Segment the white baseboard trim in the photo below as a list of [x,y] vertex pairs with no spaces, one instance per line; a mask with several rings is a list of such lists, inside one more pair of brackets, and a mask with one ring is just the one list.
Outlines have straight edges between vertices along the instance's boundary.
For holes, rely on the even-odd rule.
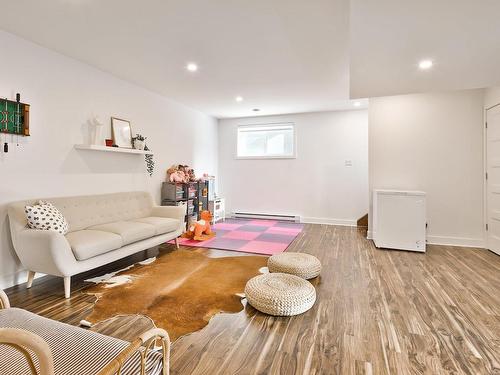
[[[21,270],[13,274],[7,275],[0,275],[0,289],[4,289],[27,282],[27,279],[28,271],[24,270]],[[35,276],[35,280],[46,275],[42,273],[36,273]]]
[[321,224],[331,225],[348,226],[357,226],[357,221],[355,220],[342,219],[328,218],[305,217],[302,217],[301,220],[302,223]]
[[439,236],[427,236],[427,244],[443,245],[448,246],[474,247],[481,248],[485,248],[485,243],[484,239],[472,238],[455,237]]
[[372,240],[373,238],[373,232],[369,230],[367,232],[367,238],[368,240]]

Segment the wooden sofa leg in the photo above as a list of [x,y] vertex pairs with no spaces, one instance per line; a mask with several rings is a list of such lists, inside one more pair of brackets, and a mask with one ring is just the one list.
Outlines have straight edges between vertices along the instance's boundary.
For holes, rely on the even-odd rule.
[[27,287],[28,289],[32,287],[33,282],[35,274],[35,271],[28,271]]
[[175,239],[175,244],[177,249],[179,249],[179,245],[178,238],[177,236]]
[[71,284],[71,277],[67,276],[69,277],[64,277],[64,284],[65,298],[70,298]]

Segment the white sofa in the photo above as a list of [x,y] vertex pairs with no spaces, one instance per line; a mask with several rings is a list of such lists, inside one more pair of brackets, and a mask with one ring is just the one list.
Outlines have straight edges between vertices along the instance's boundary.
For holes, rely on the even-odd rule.
[[13,246],[24,267],[29,270],[28,279],[28,289],[31,285],[36,272],[64,277],[65,298],[70,297],[71,276],[90,270],[174,239],[181,235],[185,228],[184,220],[186,212],[186,206],[155,206],[150,194],[146,192],[126,192],[110,194],[71,197],[49,198],[42,199],[52,203],[62,212],[69,224],[69,232],[65,235],[52,231],[28,229],[24,209],[27,204],[35,204],[38,200],[21,201],[10,204],[8,210]]

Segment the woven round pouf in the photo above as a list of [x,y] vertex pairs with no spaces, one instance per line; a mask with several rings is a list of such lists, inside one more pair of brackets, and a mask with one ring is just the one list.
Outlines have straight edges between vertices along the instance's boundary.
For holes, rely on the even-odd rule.
[[283,253],[272,255],[268,260],[268,266],[269,272],[273,273],[277,272],[282,273],[286,273],[298,276],[304,279],[310,279],[318,276],[321,271],[321,264],[319,260],[312,255],[308,254],[293,252]]
[[300,314],[308,310],[313,306],[316,299],[316,291],[312,284],[302,278],[292,275],[280,273],[258,275],[248,281],[245,288],[245,294],[249,304],[258,310],[264,313],[277,316],[290,316]]

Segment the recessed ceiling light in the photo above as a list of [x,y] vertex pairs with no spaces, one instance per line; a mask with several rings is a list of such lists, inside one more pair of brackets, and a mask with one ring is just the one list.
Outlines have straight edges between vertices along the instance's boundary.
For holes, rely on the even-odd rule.
[[428,59],[426,59],[419,62],[419,67],[421,70],[425,70],[430,69],[433,65],[433,61]]
[[243,101],[243,97],[239,96],[236,96],[235,98],[236,102],[242,102]]
[[196,72],[198,69],[198,65],[195,63],[189,63],[186,65],[186,69],[191,72]]
[[260,111],[260,109],[256,108],[254,108],[253,111],[256,112]]
[[360,107],[361,106],[361,102],[357,101],[352,104],[356,107]]

